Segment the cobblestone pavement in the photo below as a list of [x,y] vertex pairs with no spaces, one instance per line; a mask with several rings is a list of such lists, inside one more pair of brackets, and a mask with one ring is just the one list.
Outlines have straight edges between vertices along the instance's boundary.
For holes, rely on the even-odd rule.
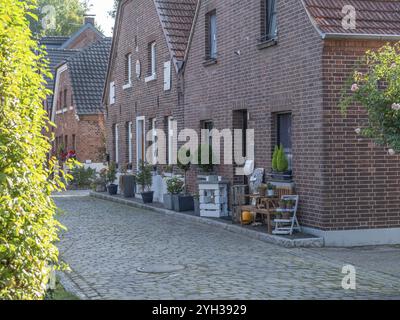
[[[62,234],[59,246],[62,259],[69,264],[73,272],[61,275],[62,281],[68,289],[86,299],[221,299],[263,300],[268,299],[400,299],[400,277],[391,274],[369,270],[364,263],[362,267],[357,266],[357,291],[345,291],[341,284],[344,276],[341,272],[345,262],[337,255],[331,255],[324,249],[287,249],[255,240],[211,226],[181,220],[180,219],[87,197],[55,197],[56,203],[64,211],[59,220],[68,227],[68,231]],[[160,265],[181,265],[187,268],[173,273],[155,274],[140,273],[136,270],[142,267]]]

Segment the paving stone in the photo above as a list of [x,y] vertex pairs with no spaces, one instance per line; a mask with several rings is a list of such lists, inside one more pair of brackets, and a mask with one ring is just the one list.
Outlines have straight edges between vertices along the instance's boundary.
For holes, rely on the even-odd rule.
[[[62,282],[82,297],[89,299],[256,299],[384,299],[400,296],[400,278],[394,275],[378,273],[363,266],[357,266],[358,290],[350,292],[342,289],[341,284],[344,275],[341,274],[342,267],[349,262],[350,257],[342,262],[336,253],[332,260],[324,251],[324,248],[312,249],[293,248],[289,249],[267,243],[211,225],[198,223],[172,215],[161,214],[88,197],[60,196],[54,199],[61,210],[66,211],[59,219],[69,230],[61,235],[59,246],[62,259],[70,265],[73,273],[62,276]],[[137,272],[138,268],[153,265],[185,265],[185,269],[169,274],[148,274]]]

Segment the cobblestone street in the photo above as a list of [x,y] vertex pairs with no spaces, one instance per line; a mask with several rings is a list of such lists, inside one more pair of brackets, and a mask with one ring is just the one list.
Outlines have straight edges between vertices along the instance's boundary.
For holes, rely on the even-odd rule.
[[[368,260],[359,255],[357,249],[338,250],[328,249],[287,249],[270,244],[254,240],[211,226],[180,220],[176,218],[91,198],[84,195],[80,197],[56,197],[56,203],[63,212],[59,219],[69,230],[62,234],[59,246],[62,258],[73,271],[66,275],[61,275],[62,281],[66,288],[86,299],[271,299],[400,299],[399,263],[392,262],[393,272],[383,272],[387,269],[376,267],[378,259],[371,264],[375,268],[369,268]],[[357,272],[357,291],[345,291],[342,287],[342,267],[349,262],[354,262]],[[139,268],[158,265],[173,266],[182,266],[186,268],[170,273],[148,273],[138,272]],[[400,256],[400,248],[390,247],[392,255]],[[343,256],[340,251],[348,253]]]

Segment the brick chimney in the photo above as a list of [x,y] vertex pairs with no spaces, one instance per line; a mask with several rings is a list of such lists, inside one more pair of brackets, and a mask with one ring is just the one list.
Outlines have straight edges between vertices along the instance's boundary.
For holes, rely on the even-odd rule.
[[95,23],[95,15],[88,15],[84,16],[84,25],[88,24],[92,24],[94,27]]

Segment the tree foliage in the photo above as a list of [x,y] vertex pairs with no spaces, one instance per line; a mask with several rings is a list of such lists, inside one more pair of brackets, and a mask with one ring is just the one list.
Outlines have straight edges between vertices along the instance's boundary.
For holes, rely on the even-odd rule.
[[47,154],[50,149],[50,142],[42,133],[42,128],[46,127],[46,115],[42,105],[47,93],[43,76],[50,76],[41,51],[31,36],[27,14],[34,8],[35,0],[28,1],[12,0],[0,0],[0,299],[43,299],[50,272],[51,265],[58,266],[58,250],[54,244],[58,239],[57,233],[61,227],[54,217],[56,210],[50,194],[63,186],[58,175],[54,174],[55,160],[47,161]]
[[380,145],[387,146],[394,152],[400,152],[400,43],[392,45],[388,44],[376,51],[368,51],[361,62],[359,70],[356,70],[349,80],[342,98],[341,106],[344,113],[350,105],[355,104],[360,105],[366,109],[368,116],[368,122],[367,127],[355,130],[366,137],[371,138]]
[[37,6],[34,10],[35,15],[37,15],[40,19],[31,19],[31,29],[33,33],[42,36],[69,36],[78,30],[82,25],[84,16],[89,10],[89,5],[87,0],[37,0]]

